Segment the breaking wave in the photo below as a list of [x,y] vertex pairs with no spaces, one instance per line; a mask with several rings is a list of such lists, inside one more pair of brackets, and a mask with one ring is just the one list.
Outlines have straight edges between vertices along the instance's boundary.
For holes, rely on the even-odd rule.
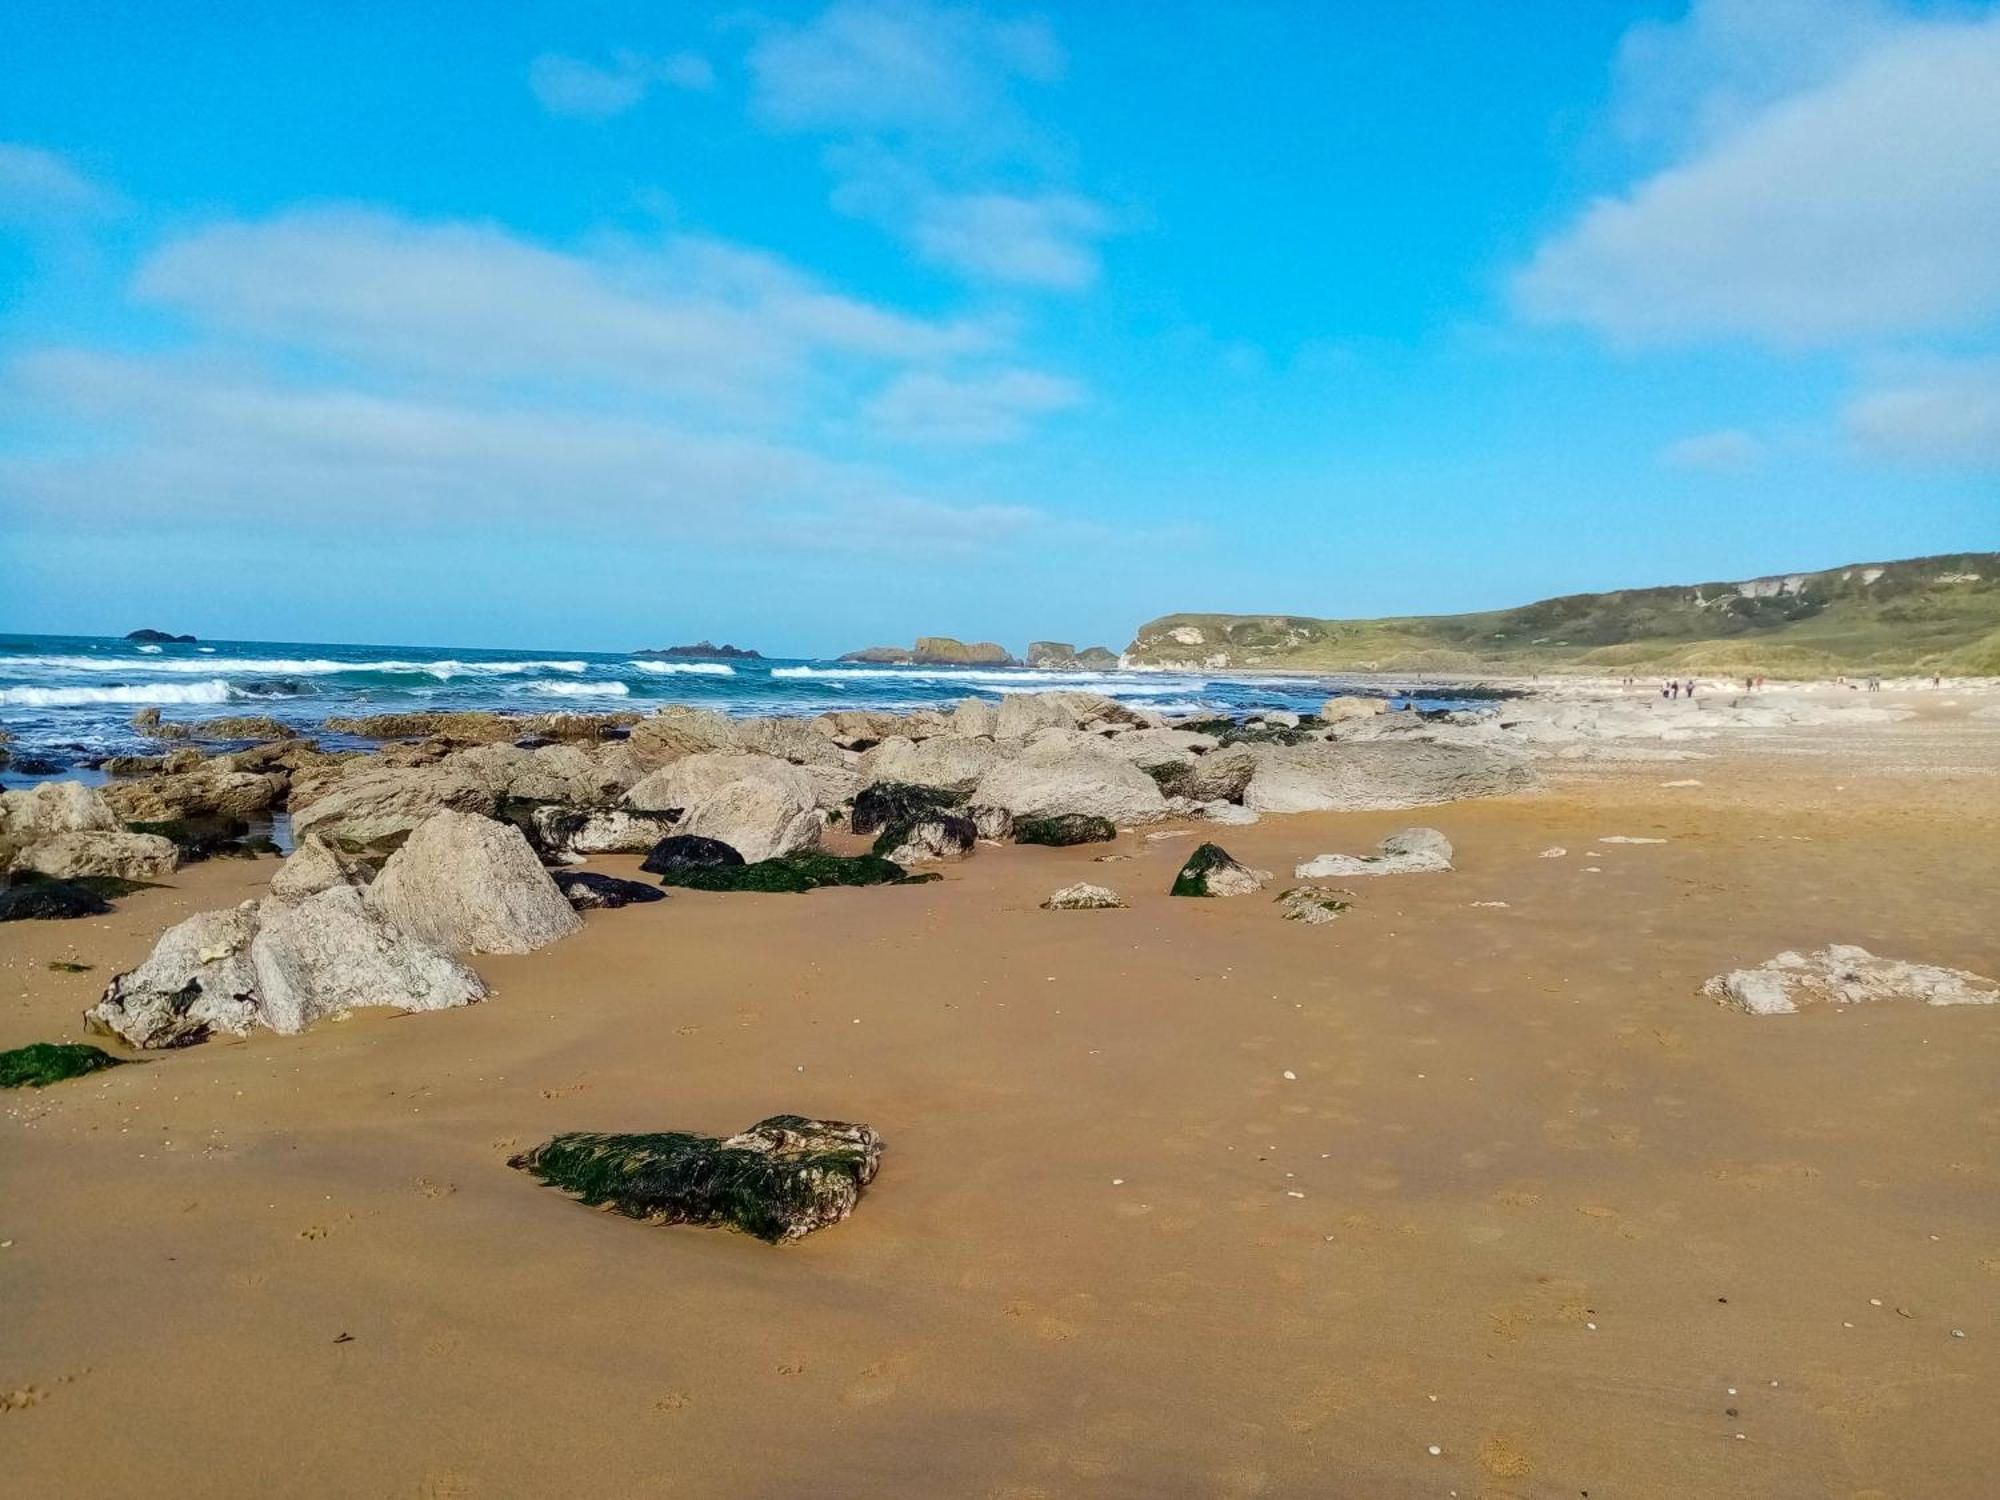
[[[583,660],[527,660],[480,662],[447,659],[434,662],[399,660],[341,661],[332,659],[230,658],[217,656],[201,661],[182,659],[149,660],[142,665],[149,672],[193,674],[236,673],[277,674],[294,676],[374,673],[420,675],[446,680],[459,676],[512,675],[540,672],[583,674],[590,665]],[[59,655],[0,658],[0,667],[10,672],[37,670],[61,672],[130,672],[137,663],[119,658]]]
[[[736,676],[734,667],[724,663],[645,660],[632,660],[627,662],[627,666],[642,672],[659,675],[685,674],[689,675]],[[782,670],[772,675],[781,675]]]
[[104,704],[160,705],[167,704],[215,704],[253,695],[238,693],[229,683],[218,680],[197,683],[146,683],[97,687],[0,687],[0,704],[28,707],[68,707]]
[[625,682],[613,680],[602,682],[580,682],[552,681],[527,683],[509,691],[548,696],[573,697],[622,697],[630,695],[630,688]]

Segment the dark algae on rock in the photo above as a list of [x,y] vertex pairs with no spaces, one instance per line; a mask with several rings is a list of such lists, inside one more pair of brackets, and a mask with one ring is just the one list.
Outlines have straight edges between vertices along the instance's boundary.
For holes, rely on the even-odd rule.
[[0,890],[0,921],[39,919],[44,920],[67,919],[106,914],[112,909],[105,895],[91,887],[97,882],[83,880],[61,880],[17,871]]
[[935,874],[911,875],[898,864],[874,854],[843,856],[814,851],[783,856],[750,864],[686,864],[661,872],[662,885],[709,891],[803,892],[827,886],[915,885],[939,879]]
[[511,1159],[509,1164],[575,1196],[586,1205],[652,1223],[733,1227],[772,1244],[790,1241],[847,1217],[878,1169],[884,1141],[871,1126],[777,1114],[726,1140],[683,1132],[622,1134],[566,1133]]
[[0,1088],[42,1087],[101,1070],[123,1065],[123,1061],[92,1045],[71,1043],[36,1043],[0,1053]]
[[[720,867],[743,867],[745,862],[737,850],[723,841],[696,835],[669,835],[655,845],[641,865],[642,871],[667,877],[692,869]],[[667,879],[662,883],[675,884],[677,880]]]
[[1205,842],[1196,848],[1178,874],[1170,890],[1170,895],[1178,897],[1208,897],[1213,895],[1209,883],[1211,875],[1223,871],[1234,871],[1242,868],[1229,854],[1218,845],[1211,842]]
[[1091,842],[1114,841],[1117,830],[1109,820],[1096,816],[1072,813],[1043,818],[1017,819],[1013,826],[1013,838],[1016,843],[1057,847],[1064,847]]

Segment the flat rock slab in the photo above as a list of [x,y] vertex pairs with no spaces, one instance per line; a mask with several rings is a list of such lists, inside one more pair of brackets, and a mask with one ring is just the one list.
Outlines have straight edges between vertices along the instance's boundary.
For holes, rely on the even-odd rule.
[[1967,971],[1878,957],[1855,945],[1832,945],[1805,956],[1789,950],[1754,968],[1735,970],[1708,980],[1702,991],[1723,1004],[1753,1015],[1791,1015],[1806,1005],[1823,1003],[1840,1005],[1889,1000],[1915,1000],[1933,1006],[1978,1005],[2000,1003],[2000,983]]
[[511,1159],[509,1164],[578,1197],[585,1204],[652,1223],[732,1227],[774,1244],[791,1241],[848,1217],[878,1169],[884,1144],[878,1132],[866,1125],[779,1114],[726,1139],[676,1132],[641,1134],[566,1133]]
[[1414,827],[1391,834],[1380,842],[1378,855],[1325,854],[1297,866],[1294,874],[1301,879],[1439,872],[1452,870],[1453,847],[1440,831],[1424,827]]
[[1128,903],[1116,892],[1109,888],[1085,882],[1079,882],[1055,892],[1041,904],[1043,910],[1090,910],[1124,908]]
[[1324,925],[1336,920],[1351,907],[1347,899],[1352,893],[1342,889],[1312,886],[1298,886],[1284,890],[1277,901],[1282,919],[1313,925]]

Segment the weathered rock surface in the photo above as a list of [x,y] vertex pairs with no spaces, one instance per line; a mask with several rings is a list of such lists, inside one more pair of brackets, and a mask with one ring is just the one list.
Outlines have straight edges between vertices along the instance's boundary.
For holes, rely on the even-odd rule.
[[1198,846],[1178,874],[1170,890],[1170,895],[1188,897],[1227,897],[1254,894],[1272,879],[1270,872],[1253,869],[1238,862],[1219,846],[1211,842]]
[[616,909],[631,904],[643,904],[665,900],[665,892],[649,885],[593,872],[559,871],[552,876],[557,887],[574,910]]
[[866,781],[910,784],[946,790],[962,796],[968,795],[979,785],[983,777],[1008,756],[990,740],[934,736],[918,742],[899,736],[886,739],[860,757],[860,771]]
[[99,1002],[84,1018],[91,1029],[114,1034],[141,1049],[170,1048],[204,1041],[216,1030],[241,1036],[258,1024],[258,980],[249,950],[259,928],[258,909],[253,902],[240,907],[197,914],[167,929],[140,967],[114,978]]
[[1381,853],[1369,857],[1335,853],[1321,855],[1296,867],[1295,874],[1301,879],[1439,872],[1452,870],[1453,847],[1444,834],[1434,828],[1413,827],[1389,835],[1378,844]]
[[370,873],[365,866],[329,845],[318,834],[310,834],[296,844],[293,852],[282,861],[269,882],[270,899],[283,903],[296,903],[336,885],[366,885]]
[[883,828],[873,851],[900,865],[956,860],[969,855],[978,836],[976,825],[970,817],[954,812],[932,812],[894,823]]
[[1534,783],[1527,761],[1507,752],[1472,746],[1406,740],[1399,742],[1308,742],[1292,746],[1264,745],[1255,747],[1256,767],[1243,793],[1243,804],[1259,812],[1391,810],[1522,791]]
[[974,804],[1006,808],[1018,821],[1076,814],[1098,817],[1123,825],[1151,821],[1165,815],[1165,798],[1155,781],[1130,761],[1089,750],[1062,748],[1051,754],[1034,754],[999,764],[981,778],[970,799]]
[[224,817],[246,819],[266,812],[283,797],[290,782],[286,774],[233,771],[210,762],[190,771],[111,783],[102,790],[104,799],[124,822],[180,820],[195,817]]
[[2000,983],[1968,971],[1878,957],[1855,945],[1831,945],[1807,955],[1787,950],[1756,968],[1733,971],[1706,981],[1704,992],[1726,1005],[1754,1015],[1789,1015],[1811,1004],[1842,1005],[1895,1000],[1916,1001],[1935,1006],[2000,1004]]
[[[293,1034],[320,1020],[368,1007],[389,1007],[410,1011],[438,1010],[476,1002],[488,993],[478,975],[455,958],[382,918],[353,887],[339,884],[295,904],[268,906],[249,950],[257,987],[256,1018],[280,1034]],[[549,890],[571,923],[581,924],[551,885]]]
[[578,858],[610,852],[646,853],[677,829],[678,814],[641,811],[629,808],[576,808],[556,806],[537,806],[528,814],[537,846],[555,858]]
[[1054,892],[1041,906],[1046,910],[1087,910],[1123,908],[1129,904],[1113,889],[1085,882],[1079,882]]
[[1282,919],[1313,925],[1323,925],[1334,921],[1350,907],[1349,892],[1334,888],[1309,886],[1291,887],[1279,895],[1278,904]]
[[646,811],[680,811],[678,831],[724,841],[752,863],[815,848],[823,826],[817,784],[805,771],[786,762],[760,754],[698,753],[683,757],[647,776],[626,795],[629,807]]
[[628,744],[636,764],[650,772],[689,755],[743,749],[733,720],[715,711],[674,704],[633,724]]
[[573,1193],[587,1206],[610,1209],[648,1223],[730,1226],[772,1243],[789,1242],[848,1217],[878,1169],[884,1142],[870,1126],[780,1114],[725,1140],[678,1132],[618,1135],[578,1133],[561,1135],[509,1161],[549,1185]]
[[422,822],[384,865],[367,892],[367,906],[386,921],[434,947],[450,952],[528,953],[579,931],[582,925],[518,828],[474,815],[445,810]]
[[1062,814],[1051,817],[1013,820],[1011,830],[1015,843],[1053,847],[1067,847],[1090,842],[1106,842],[1117,838],[1117,829],[1109,820],[1085,814]]
[[1351,719],[1367,719],[1386,712],[1390,706],[1386,700],[1374,697],[1355,695],[1336,695],[1325,700],[1319,711],[1319,717],[1329,725]]
[[172,874],[179,862],[179,854],[171,840],[156,835],[118,831],[92,831],[55,834],[32,845],[14,856],[13,869],[32,870],[57,878],[85,876],[113,876],[132,881],[159,881]]
[[740,853],[728,844],[713,838],[684,835],[674,835],[663,839],[651,850],[641,867],[644,872],[665,875],[687,869],[711,866],[740,867],[746,863]]
[[362,762],[363,769],[340,775],[322,794],[301,806],[299,787],[295,782],[292,815],[293,834],[302,839],[308,832],[354,847],[383,843],[407,833],[442,810],[481,815],[494,811],[496,800],[492,790],[480,780],[440,767],[373,768]]
[[61,833],[120,830],[121,820],[98,792],[76,781],[51,781],[23,790],[0,792],[0,868],[20,850]]

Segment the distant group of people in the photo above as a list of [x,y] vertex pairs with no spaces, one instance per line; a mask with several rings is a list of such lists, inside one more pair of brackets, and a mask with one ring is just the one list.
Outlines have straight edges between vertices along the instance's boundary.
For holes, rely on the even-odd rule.
[[1696,684],[1694,679],[1687,679],[1684,683],[1680,680],[1670,679],[1661,687],[1661,697],[1667,699],[1677,699],[1683,696],[1691,700],[1695,697]]
[[1745,676],[1744,685],[1746,692],[1762,689],[1768,681],[1767,677],[1761,675]]

